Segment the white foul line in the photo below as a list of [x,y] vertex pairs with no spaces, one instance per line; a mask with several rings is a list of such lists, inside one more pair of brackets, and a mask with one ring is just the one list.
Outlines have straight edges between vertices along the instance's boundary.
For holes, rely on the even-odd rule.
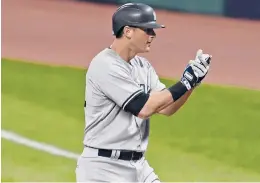
[[63,149],[61,149],[56,147],[48,144],[35,141],[19,135],[13,132],[8,131],[4,130],[1,130],[1,137],[10,141],[14,142],[18,144],[21,144],[25,146],[31,147],[31,148],[46,152],[53,155],[64,157],[72,159],[77,159],[79,156],[80,155]]

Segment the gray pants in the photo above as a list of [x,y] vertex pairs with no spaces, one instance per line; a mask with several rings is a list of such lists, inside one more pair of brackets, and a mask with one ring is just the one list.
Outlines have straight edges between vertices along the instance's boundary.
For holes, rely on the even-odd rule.
[[81,155],[78,160],[76,170],[76,176],[77,182],[117,182],[131,182],[160,183],[158,176],[154,172],[153,168],[150,167],[147,161],[144,157],[137,161],[132,161],[120,160],[116,158],[100,157],[96,149],[90,148],[85,147]]

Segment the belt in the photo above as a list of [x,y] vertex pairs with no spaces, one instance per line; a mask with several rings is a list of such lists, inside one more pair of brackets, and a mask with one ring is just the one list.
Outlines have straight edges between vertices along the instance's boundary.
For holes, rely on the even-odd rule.
[[[118,159],[125,160],[129,160],[127,161],[134,160],[140,160],[143,156],[144,153],[143,152],[129,151],[122,151],[118,150],[118,154],[120,151],[120,154],[118,158]],[[102,149],[98,149],[98,155],[101,156],[105,157],[109,157],[111,158],[112,156],[112,152],[114,151],[110,150]],[[117,155],[117,150],[116,153]]]

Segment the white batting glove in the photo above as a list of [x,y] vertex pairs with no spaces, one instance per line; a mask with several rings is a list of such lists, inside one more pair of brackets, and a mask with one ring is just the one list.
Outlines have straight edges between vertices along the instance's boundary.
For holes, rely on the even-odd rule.
[[206,75],[208,70],[207,69],[204,65],[199,62],[195,60],[190,60],[189,65],[193,68],[191,69],[195,72],[194,73],[198,79],[205,76]]
[[206,69],[206,73],[202,76],[198,76],[198,80],[196,86],[200,85],[202,81],[205,77],[207,74],[209,70],[210,65],[212,57],[212,55],[206,54],[204,54],[202,49],[199,49],[196,54],[195,61],[200,64],[203,65]]
[[186,86],[187,90],[189,90],[196,86],[198,81],[199,77],[204,77],[207,72],[207,71],[206,67],[202,64],[194,60],[190,60],[183,73],[181,80],[182,84]]
[[209,66],[211,61],[212,55],[206,54],[204,54],[202,49],[199,49],[196,54],[195,60],[198,62],[201,62],[208,70],[209,68]]

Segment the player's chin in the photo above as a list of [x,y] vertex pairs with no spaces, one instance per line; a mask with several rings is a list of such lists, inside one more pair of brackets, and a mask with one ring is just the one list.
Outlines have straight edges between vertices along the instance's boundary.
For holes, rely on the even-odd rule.
[[150,45],[146,45],[145,49],[144,47],[144,52],[150,52],[151,48],[151,46]]
[[150,52],[151,47],[149,47],[151,46],[147,44],[142,47],[139,47],[138,52],[139,53],[143,53]]

